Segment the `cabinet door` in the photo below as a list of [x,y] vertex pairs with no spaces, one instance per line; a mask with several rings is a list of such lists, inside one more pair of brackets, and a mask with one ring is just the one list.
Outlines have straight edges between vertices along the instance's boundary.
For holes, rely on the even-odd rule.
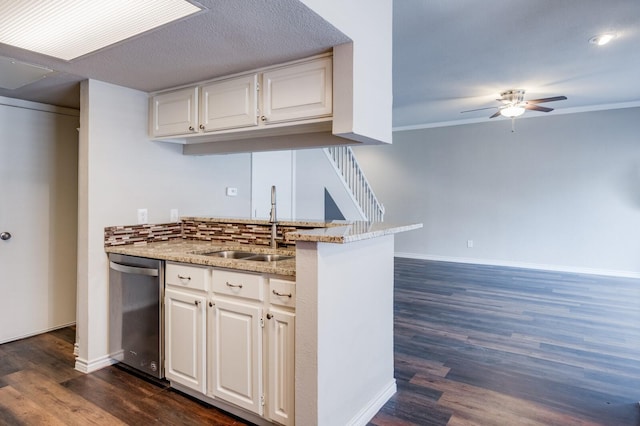
[[182,135],[197,132],[198,126],[198,87],[193,87],[166,93],[160,94],[151,98],[151,136],[157,136]]
[[209,391],[211,395],[261,415],[263,411],[262,384],[262,341],[261,310],[259,306],[240,302],[219,299],[214,301],[213,313],[210,324],[209,337],[212,341],[212,351],[209,356],[209,362],[210,380]]
[[267,317],[268,337],[268,391],[267,396],[268,418],[286,426],[293,425],[295,420],[294,409],[295,399],[294,384],[295,317],[294,313],[272,309]]
[[211,131],[251,126],[256,126],[258,122],[257,87],[257,73],[245,76],[216,82],[202,87],[200,128],[205,131]]
[[205,297],[197,295],[166,289],[165,294],[165,372],[167,379],[203,393],[206,391],[204,377],[205,345]]
[[264,72],[263,77],[264,92],[263,97],[263,114],[266,124],[327,116],[332,115],[332,63],[331,58],[322,58],[313,61],[297,64]]

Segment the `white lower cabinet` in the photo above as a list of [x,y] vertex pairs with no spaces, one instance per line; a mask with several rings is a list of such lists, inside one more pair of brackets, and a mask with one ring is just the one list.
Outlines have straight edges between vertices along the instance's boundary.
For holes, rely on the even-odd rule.
[[258,414],[263,415],[262,356],[262,308],[254,304],[238,301],[216,299],[210,312],[208,334],[211,343],[207,366],[209,371],[209,392],[213,397],[222,399]]
[[205,392],[204,366],[205,318],[205,296],[173,290],[169,288],[165,292],[165,376],[170,380],[201,392]]
[[229,403],[274,422],[287,426],[294,426],[295,282],[268,277],[260,274],[213,268],[208,268],[168,262],[166,270],[165,313],[165,375],[171,382],[190,388],[207,397]]
[[271,308],[267,316],[268,364],[267,373],[268,389],[267,396],[268,417],[272,420],[287,426],[294,425],[294,361],[295,313]]

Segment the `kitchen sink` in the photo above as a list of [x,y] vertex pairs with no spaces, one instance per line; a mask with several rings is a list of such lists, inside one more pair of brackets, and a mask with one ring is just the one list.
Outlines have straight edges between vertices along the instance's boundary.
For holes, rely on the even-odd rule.
[[269,262],[280,261],[290,259],[294,257],[294,256],[276,254],[259,254],[250,252],[230,250],[225,250],[221,251],[218,251],[206,253],[202,253],[203,255],[223,258],[241,260],[245,260],[261,262]]
[[247,260],[258,261],[269,262],[285,260],[293,258],[293,256],[282,255],[276,254],[257,254],[249,258],[247,258]]
[[255,253],[241,251],[227,250],[222,251],[218,251],[206,253],[203,253],[203,255],[223,258],[234,259],[245,259],[255,255]]

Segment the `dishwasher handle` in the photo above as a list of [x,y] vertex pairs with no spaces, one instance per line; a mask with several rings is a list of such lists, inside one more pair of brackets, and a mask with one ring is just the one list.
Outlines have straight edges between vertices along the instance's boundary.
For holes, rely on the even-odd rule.
[[159,275],[158,269],[151,268],[137,267],[130,266],[117,263],[110,261],[110,268],[116,271],[124,273],[141,275],[150,276],[154,276],[154,277]]

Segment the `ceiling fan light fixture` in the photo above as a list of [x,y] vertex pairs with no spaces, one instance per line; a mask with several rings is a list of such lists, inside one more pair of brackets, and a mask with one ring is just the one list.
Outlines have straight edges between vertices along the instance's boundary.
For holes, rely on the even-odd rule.
[[614,33],[602,33],[604,34],[599,34],[594,36],[589,39],[589,43],[601,46],[602,46],[607,44],[618,36]]
[[500,114],[505,117],[512,118],[514,118],[520,116],[525,112],[525,108],[522,106],[515,105],[512,105],[505,107],[500,110]]

